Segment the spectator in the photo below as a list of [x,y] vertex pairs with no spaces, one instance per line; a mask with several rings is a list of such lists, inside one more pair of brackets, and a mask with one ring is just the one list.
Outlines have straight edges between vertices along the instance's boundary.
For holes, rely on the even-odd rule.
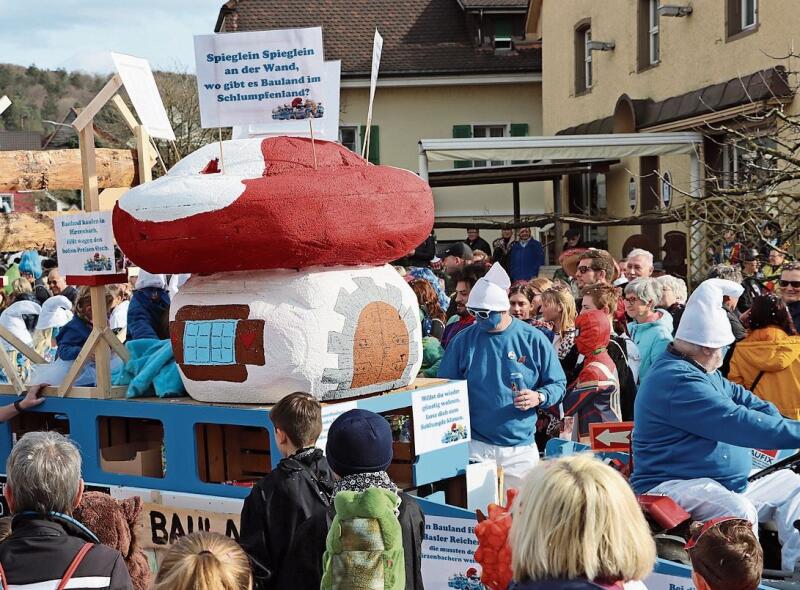
[[564,287],[554,287],[545,291],[542,295],[542,324],[534,323],[537,327],[541,325],[552,330],[555,335],[553,342],[558,358],[567,378],[567,383],[572,382],[577,375],[575,371],[579,354],[574,341],[576,333],[574,324],[577,313],[574,299],[569,291]]
[[774,248],[769,250],[768,260],[768,264],[764,266],[763,273],[766,281],[774,281],[778,280],[782,272],[782,269],[786,259],[786,256],[784,252]]
[[473,250],[473,256],[472,265],[478,265],[483,266],[487,270],[491,267],[492,261],[488,255],[484,251],[476,249],[477,250]]
[[[519,321],[513,321],[508,311],[510,307],[507,292],[510,282],[508,276],[499,264],[495,263],[491,270],[471,290],[467,304],[468,311],[476,317],[476,324],[464,330],[447,348],[439,370],[439,377],[450,379],[466,379],[468,384],[470,414],[473,439],[470,443],[470,460],[492,461],[504,469],[506,487],[515,487],[530,467],[537,463],[539,456],[534,434],[538,407],[546,408],[558,404],[563,397],[566,379],[551,345],[540,331]],[[512,383],[512,373],[520,373],[522,384]]]
[[[617,422],[621,420],[620,396],[619,380],[616,367],[607,351],[611,333],[611,325],[605,312],[597,309],[580,314],[576,320],[576,347],[584,359],[581,369],[575,382],[569,384],[563,403],[565,417],[573,417],[572,424],[565,429],[572,440],[588,440],[590,423],[607,422]],[[565,418],[565,425],[570,423]]]
[[[450,298],[445,292],[441,284],[439,279],[430,268],[424,267],[408,267],[405,271],[405,277],[411,277],[414,279],[423,279],[427,281],[437,294],[437,299],[442,310],[447,310],[450,305]],[[412,279],[406,278],[407,281]]]
[[656,559],[656,548],[648,525],[633,493],[624,478],[612,468],[586,453],[565,457],[540,465],[529,474],[511,511],[513,520],[509,538],[514,582],[509,590],[596,590],[620,588],[627,582],[642,580],[650,574]]
[[776,407],[725,379],[718,371],[723,359],[723,349],[735,340],[721,305],[723,293],[736,298],[743,292],[741,285],[721,279],[709,279],[700,284],[690,297],[674,343],[656,362],[642,381],[636,401],[636,417],[632,439],[634,467],[631,483],[636,492],[669,496],[699,521],[724,516],[746,517],[755,528],[760,520],[775,522],[780,540],[783,569],[792,570],[800,556],[800,536],[793,525],[799,515],[796,501],[800,488],[800,476],[790,470],[780,470],[747,484],[752,465],[751,448],[796,449],[800,446],[800,422],[783,418]]
[[[741,315],[737,308],[738,304],[738,297],[734,298],[726,294],[723,297],[723,304],[730,326],[735,338],[733,345],[727,348],[725,354],[722,366],[721,365],[720,370],[723,376],[727,376],[729,371],[731,357],[736,343],[742,340],[746,336],[746,331],[741,319]],[[742,275],[740,269],[736,266],[732,266],[728,264],[720,264],[713,267],[708,274],[708,278],[724,279],[738,284],[742,284]]]
[[625,295],[626,312],[635,321],[628,323],[628,329],[632,339],[640,351],[641,361],[639,372],[639,381],[643,380],[650,367],[665,350],[673,338],[672,316],[666,311],[655,308],[661,299],[661,286],[656,279],[648,278],[639,278],[627,284],[624,291]]
[[62,295],[68,298],[74,304],[77,297],[78,291],[74,286],[67,285],[65,278],[60,273],[58,268],[54,268],[49,273],[47,277],[47,284],[53,296],[54,295]]
[[743,295],[740,298],[737,307],[740,313],[745,313],[751,306],[754,298],[764,293],[764,276],[760,269],[760,261],[758,249],[750,248],[743,251],[740,258],[741,264],[741,270],[743,278],[742,285],[744,289]]
[[480,230],[476,227],[467,228],[467,237],[464,242],[472,251],[479,250],[483,252],[487,257],[492,251],[491,247],[487,241],[480,237]]
[[270,411],[270,418],[275,429],[275,441],[283,457],[276,468],[257,483],[245,500],[241,515],[241,531],[240,542],[252,561],[256,590],[279,588],[276,582],[286,564],[285,558],[300,525],[313,515],[325,512],[330,503],[333,487],[333,478],[322,450],[315,447],[322,428],[321,406],[319,402],[308,394],[296,392],[284,397]]
[[19,264],[19,269],[20,277],[27,279],[31,285],[31,289],[40,305],[51,295],[42,277],[42,272],[41,258],[36,250],[28,250],[23,252]]
[[688,296],[686,282],[679,278],[671,275],[663,275],[656,279],[661,287],[662,293],[658,306],[668,312],[672,318],[673,330],[673,337],[678,328],[685,306],[686,300]]
[[543,322],[537,322],[531,316],[535,297],[533,289],[529,283],[520,282],[510,287],[509,291],[510,315],[515,318],[530,324],[543,332],[551,342],[555,339],[555,335],[553,331],[545,327]]
[[431,233],[426,240],[415,249],[407,259],[407,266],[424,268],[428,268],[436,254],[436,237],[434,232]]
[[800,329],[800,262],[793,262],[785,265],[782,270],[780,278],[780,295],[783,301],[787,306],[795,327],[795,329]]
[[71,517],[73,510],[80,504],[84,487],[81,477],[81,458],[76,446],[60,433],[50,432],[28,432],[14,445],[7,463],[7,481],[3,494],[14,517],[11,534],[0,546],[0,559],[5,571],[6,584],[11,587],[29,586],[55,588],[72,564],[78,563],[69,583],[70,588],[131,589],[132,585],[124,560],[118,551],[101,544],[94,534]]
[[553,282],[549,279],[545,277],[538,277],[528,282],[528,285],[531,289],[533,293],[533,298],[531,302],[531,306],[530,319],[541,320],[541,309],[542,301],[541,297],[543,292],[553,286]]
[[127,283],[123,284],[110,285],[109,289],[112,299],[109,309],[110,313],[109,320],[109,328],[115,332],[122,342],[126,339],[127,318],[130,301],[130,293]]
[[422,328],[423,337],[431,336],[437,339],[441,339],[445,325],[445,313],[440,306],[438,301],[437,294],[427,281],[423,279],[414,279],[409,284],[417,297],[422,319]]
[[162,274],[152,274],[140,269],[136,284],[136,288],[131,299],[128,310],[126,340],[131,341],[144,338],[159,339],[165,339],[169,336],[162,333],[161,327],[164,323],[164,315],[168,314],[170,303],[169,295],[166,290],[166,277]]
[[33,292],[30,282],[25,278],[20,277],[12,281],[11,286],[11,292],[9,300],[9,305],[15,302],[24,301],[29,301],[41,305]]
[[501,237],[494,240],[492,246],[492,261],[500,263],[508,272],[508,255],[515,240],[512,229],[508,228],[501,229]]
[[527,227],[519,229],[519,238],[511,247],[509,253],[509,272],[512,282],[523,280],[526,281],[538,276],[539,269],[544,263],[544,250],[542,244],[537,240],[531,238],[531,229]]
[[613,259],[607,251],[598,249],[591,248],[586,250],[580,254],[575,273],[575,281],[580,290],[589,285],[600,283],[611,284],[615,277],[615,264]]
[[763,551],[750,523],[746,520],[738,518],[722,517],[704,523],[696,522],[692,524],[690,538],[686,545],[686,549],[691,561],[693,582],[698,590],[758,590],[763,568]]
[[[327,547],[333,546],[328,533],[332,522],[337,520],[337,495],[347,491],[359,493],[378,488],[382,500],[393,499],[399,506],[396,513],[401,528],[406,590],[422,590],[421,565],[421,546],[425,528],[424,516],[418,504],[410,495],[400,492],[386,471],[392,460],[392,433],[390,425],[384,417],[362,409],[354,409],[346,412],[334,420],[329,429],[326,447],[326,457],[335,476],[334,503],[327,511],[313,515],[300,526],[285,561],[290,567],[283,568],[276,588],[319,589],[322,580],[323,554]],[[379,539],[370,538],[365,541],[372,547],[384,542]],[[384,519],[387,514],[362,514],[367,518]],[[352,500],[352,494],[344,494],[342,501]],[[340,533],[341,527],[336,527],[332,534]],[[361,587],[373,587],[365,582]],[[325,553],[325,560],[329,560],[329,553]]]
[[793,419],[800,419],[800,338],[797,334],[786,306],[777,295],[769,294],[755,298],[749,315],[750,333],[736,345],[731,359],[729,377],[730,381],[740,384],[764,400],[773,403],[784,416]]
[[570,228],[564,233],[564,237],[565,241],[562,248],[562,251],[576,248],[583,247],[582,238],[582,232],[580,228]]
[[638,278],[645,278],[650,277],[653,273],[654,267],[653,262],[654,258],[652,253],[642,249],[637,248],[630,251],[626,259],[625,276],[631,282]]
[[180,539],[168,549],[161,563],[156,578],[154,590],[249,590],[252,586],[252,576],[247,555],[235,541],[221,534],[208,532],[195,532]]
[[445,289],[447,293],[452,293],[455,283],[455,276],[472,262],[473,254],[472,250],[463,242],[458,242],[453,244],[444,252],[442,261],[446,275],[446,285]]
[[[617,372],[620,388],[620,409],[623,420],[633,420],[634,404],[637,391],[638,374],[641,361],[639,350],[635,343],[623,331],[619,336],[612,332],[608,347],[608,353],[614,363]],[[613,327],[616,303],[620,298],[615,288],[610,285],[600,283],[587,286],[582,292],[582,299],[581,314],[594,310],[600,310],[604,312]]]
[[446,326],[441,339],[442,346],[446,349],[455,335],[465,328],[474,323],[474,318],[467,312],[467,303],[471,290],[478,280],[478,276],[470,267],[461,272],[454,277],[456,281],[456,289],[454,299],[456,315],[453,317],[458,319],[456,320],[451,319]]

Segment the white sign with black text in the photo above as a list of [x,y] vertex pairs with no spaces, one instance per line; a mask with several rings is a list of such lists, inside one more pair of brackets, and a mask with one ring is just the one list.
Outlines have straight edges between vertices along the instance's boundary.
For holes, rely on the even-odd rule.
[[202,126],[208,128],[268,122],[303,120],[322,118],[326,109],[324,85],[324,65],[322,31],[320,27],[203,35],[194,36],[198,91]]
[[89,213],[62,215],[54,218],[54,225],[60,274],[64,276],[78,276],[114,274],[116,270],[111,210]]
[[414,442],[415,453],[421,454],[454,445],[467,442],[471,439],[469,408],[466,381],[451,381],[443,385],[420,389],[412,393],[412,403]]

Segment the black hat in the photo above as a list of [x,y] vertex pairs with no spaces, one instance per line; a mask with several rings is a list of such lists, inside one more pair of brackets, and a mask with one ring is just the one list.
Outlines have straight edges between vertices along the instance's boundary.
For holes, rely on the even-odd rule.
[[326,458],[332,470],[341,477],[357,473],[384,472],[391,462],[393,456],[391,427],[384,417],[364,409],[354,409],[346,412],[335,419],[329,429],[326,447]]
[[744,250],[741,254],[741,260],[745,262],[749,262],[756,261],[760,259],[760,254],[757,248],[749,248]]
[[582,231],[578,228],[570,228],[565,232],[563,237],[567,239],[571,239],[572,238],[581,236]]
[[442,257],[443,259],[449,256],[454,256],[465,260],[469,260],[473,258],[473,253],[471,248],[466,244],[462,242],[458,242],[451,245],[444,253]]

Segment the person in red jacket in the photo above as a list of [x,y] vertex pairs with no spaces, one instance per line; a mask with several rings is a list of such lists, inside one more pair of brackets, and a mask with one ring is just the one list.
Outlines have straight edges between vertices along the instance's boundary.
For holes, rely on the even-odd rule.
[[[583,366],[576,380],[568,386],[567,392],[562,403],[565,416],[574,418],[571,433],[573,441],[589,436],[589,424],[599,422],[615,422],[621,420],[619,384],[616,366],[607,351],[611,330],[607,315],[601,310],[592,310],[579,315],[576,320],[577,334],[575,340],[578,350],[584,357]],[[570,422],[565,419],[565,426]]]

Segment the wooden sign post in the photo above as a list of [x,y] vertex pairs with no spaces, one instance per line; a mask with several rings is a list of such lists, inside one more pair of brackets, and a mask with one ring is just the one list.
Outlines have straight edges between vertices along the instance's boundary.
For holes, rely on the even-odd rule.
[[[103,399],[124,396],[126,387],[113,387],[111,383],[110,365],[112,349],[124,361],[130,359],[127,350],[108,326],[108,315],[105,293],[106,285],[127,281],[126,275],[96,275],[81,277],[71,277],[71,282],[90,286],[92,309],[92,331],[78,356],[58,389],[58,395],[62,397],[69,393],[75,380],[86,362],[93,357],[96,370],[96,385],[88,391],[90,397]],[[96,115],[109,101],[113,102],[136,137],[140,183],[152,180],[153,149],[147,132],[138,122],[117,93],[123,85],[120,75],[115,74],[91,102],[80,113],[72,124],[78,133],[83,182],[84,204],[86,212],[100,211],[100,207],[93,120]]]

